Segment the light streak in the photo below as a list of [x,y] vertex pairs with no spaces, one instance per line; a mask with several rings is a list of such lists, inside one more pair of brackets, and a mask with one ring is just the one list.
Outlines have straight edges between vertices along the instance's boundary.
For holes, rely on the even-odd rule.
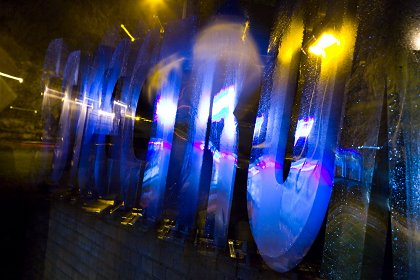
[[114,113],[108,112],[102,110],[98,110],[98,112],[99,116],[103,116],[112,118],[113,120],[115,116],[115,115]]
[[416,51],[420,51],[420,31],[418,32],[413,35],[412,42],[412,49]]
[[259,137],[261,132],[262,125],[264,121],[264,115],[263,115],[261,116],[260,116],[256,118],[255,127],[254,132],[255,130],[254,137],[254,138]]
[[69,102],[74,103],[81,106],[89,107],[93,109],[93,105],[85,103],[82,100],[75,98],[75,101],[74,102],[70,100],[66,100]]
[[48,92],[50,94],[51,94],[50,91],[51,92],[57,95],[58,96],[62,97],[63,95],[64,97],[64,92],[58,91],[47,87],[46,86],[45,91],[44,93]]
[[45,92],[41,95],[49,96],[51,98],[56,99],[63,100],[63,96],[57,96],[57,95]]
[[134,38],[123,24],[121,24],[121,27],[130,38],[133,43],[135,40],[135,38]]
[[23,79],[18,77],[14,76],[1,72],[0,71],[0,76],[3,76],[7,78],[13,79],[19,81],[19,83],[23,83]]
[[156,19],[160,26],[160,34],[162,35],[165,31],[165,30],[162,24],[161,23],[161,22],[158,16],[156,15],[152,16]]
[[249,28],[249,21],[246,21],[245,24],[242,36],[241,38],[244,43],[245,41],[247,32]]
[[235,87],[233,86],[228,86],[230,87],[224,88],[214,97],[212,112],[212,121],[219,121],[223,118],[227,118],[229,114],[233,113],[236,93]]
[[382,149],[382,147],[374,146],[369,146],[364,145],[356,147],[359,149],[371,149],[378,150]]
[[114,105],[117,105],[122,107],[126,109],[127,109],[127,105],[119,101],[114,101]]
[[39,113],[38,112],[37,110],[25,108],[21,107],[11,106],[9,108],[12,110],[25,111],[29,112],[33,112],[35,114]]
[[144,118],[140,116],[136,116],[133,114],[134,115],[127,114],[123,115],[128,118],[130,118],[136,121],[141,121],[139,120],[146,122],[150,122],[151,124],[152,120],[145,118]]

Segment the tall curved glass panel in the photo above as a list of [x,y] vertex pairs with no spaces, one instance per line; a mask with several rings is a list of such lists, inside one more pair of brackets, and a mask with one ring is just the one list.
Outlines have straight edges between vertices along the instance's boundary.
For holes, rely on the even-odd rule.
[[[67,47],[63,40],[64,39],[56,39],[51,41],[46,52],[44,62],[43,72],[41,80],[42,110],[43,132],[41,139],[45,145],[43,153],[43,172],[47,173],[50,172],[51,161],[46,159],[49,154],[49,150],[56,141],[59,129],[59,122],[62,106],[62,99],[64,95],[62,92],[62,82],[63,72],[66,64],[68,53]],[[46,176],[46,174],[42,174],[42,176]]]
[[100,106],[99,105],[101,91],[106,70],[110,62],[112,54],[112,49],[107,46],[100,46],[97,50],[90,69],[91,69],[87,80],[87,84],[83,93],[83,112],[79,117],[77,136],[81,138],[80,147],[75,146],[80,152],[79,165],[77,171],[78,183],[81,193],[85,195],[92,195],[94,191],[92,178],[94,163],[94,135],[99,115]]
[[123,89],[123,94],[121,98],[122,103],[127,105],[124,117],[122,120],[121,127],[120,141],[121,145],[118,150],[120,159],[119,176],[121,192],[121,198],[124,203],[125,207],[130,208],[137,206],[137,194],[140,190],[141,184],[141,174],[144,160],[138,159],[135,154],[133,145],[134,137],[134,128],[135,122],[143,122],[150,121],[140,116],[136,115],[137,108],[141,92],[146,80],[148,73],[156,62],[158,54],[160,40],[158,32],[149,32],[139,47],[137,53],[132,74],[127,83],[127,89]]
[[[335,151],[342,111],[345,77],[349,70],[355,34],[352,23],[342,19],[336,19],[340,27],[338,32],[317,34],[317,39],[306,51],[307,56],[302,58],[299,65],[298,57],[302,45],[308,38],[309,34],[304,32],[303,19],[296,13],[292,17],[282,38],[278,38],[280,42],[276,68],[271,92],[263,92],[263,96],[258,115],[262,120],[262,127],[255,130],[254,139],[248,176],[248,210],[251,229],[259,251],[266,263],[276,271],[288,271],[297,265],[308,251],[316,237],[324,218],[328,205],[333,183]],[[284,163],[293,99],[297,83],[301,101],[293,139],[293,158],[287,178],[283,180]]]
[[116,195],[118,191],[115,186],[112,186],[109,165],[109,160],[112,146],[111,137],[115,133],[114,128],[115,124],[120,122],[121,116],[121,109],[124,111],[126,104],[121,104],[114,98],[115,94],[120,94],[121,88],[117,88],[117,82],[123,83],[120,79],[124,72],[129,54],[130,44],[129,40],[122,40],[115,49],[109,65],[104,74],[104,81],[100,90],[98,112],[97,110],[98,117],[95,130],[94,151],[95,162],[94,169],[94,187],[98,196]]
[[160,62],[150,71],[148,79],[148,94],[151,98],[155,97],[152,130],[148,148],[140,201],[140,205],[149,221],[155,221],[161,218],[161,213],[165,194],[167,178],[173,138],[174,128],[182,82],[184,77],[183,72],[186,66],[186,62],[185,57],[187,57],[191,47],[191,39],[196,29],[190,27],[195,23],[193,19],[177,23],[166,29],[160,51]]
[[62,183],[63,175],[64,172],[69,170],[70,166],[74,142],[74,138],[77,115],[77,104],[75,100],[80,99],[78,86],[81,79],[80,75],[81,51],[76,51],[69,54],[66,66],[64,70],[62,90],[64,95],[61,101],[63,103],[60,117],[58,137],[54,151],[52,167],[52,179],[55,184]]
[[260,62],[253,39],[247,32],[246,24],[227,20],[218,19],[197,35],[194,45],[191,76],[192,88],[190,109],[191,115],[189,132],[184,160],[179,201],[179,210],[177,220],[178,230],[188,233],[197,226],[201,238],[205,238],[219,247],[225,247],[230,214],[230,209],[237,163],[237,122],[234,112],[239,98],[245,98],[257,87],[260,76]]

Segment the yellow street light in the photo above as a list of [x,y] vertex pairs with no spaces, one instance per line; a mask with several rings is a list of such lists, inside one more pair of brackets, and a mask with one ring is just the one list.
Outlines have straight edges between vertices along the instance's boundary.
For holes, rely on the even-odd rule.
[[327,33],[324,33],[313,45],[309,47],[309,52],[315,55],[325,57],[326,55],[326,49],[331,47],[335,45],[335,46],[339,46],[340,45],[340,41],[331,34]]

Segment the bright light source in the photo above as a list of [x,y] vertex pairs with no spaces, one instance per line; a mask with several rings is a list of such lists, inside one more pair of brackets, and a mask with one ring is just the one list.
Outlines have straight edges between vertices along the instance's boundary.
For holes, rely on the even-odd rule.
[[169,126],[174,124],[177,110],[177,104],[174,103],[171,99],[167,98],[160,98],[159,96],[156,107],[156,118],[165,126]]
[[203,92],[199,105],[197,117],[197,121],[196,125],[202,128],[206,127],[209,115],[209,104],[210,100],[209,96],[210,94],[206,92]]
[[154,12],[159,9],[165,8],[166,6],[165,1],[163,0],[144,0],[142,6],[142,8],[147,10],[150,11]]
[[141,120],[147,122],[151,122],[151,120],[146,119],[139,116],[135,116],[134,114],[129,115],[131,114],[125,114],[124,116],[128,118],[132,119],[136,121],[140,121]]
[[326,49],[334,45],[340,46],[340,41],[331,34],[325,33],[315,42],[315,44],[309,47],[309,52],[315,55],[325,57],[326,55]]
[[420,51],[420,31],[418,32],[413,34],[412,44],[412,48],[413,50]]
[[215,95],[213,103],[212,114],[212,121],[217,122],[215,121],[220,121],[223,117],[225,120],[228,116],[228,115],[233,113],[234,108],[235,104],[236,91],[234,86],[230,86],[226,88],[223,88],[220,92]]
[[23,79],[18,77],[6,74],[7,73],[0,72],[0,76],[3,76],[7,78],[13,79],[19,81],[19,83],[23,83]]
[[10,106],[8,107],[12,110],[24,111],[28,112],[32,112],[36,114],[38,113],[38,111],[33,109],[21,107],[14,106]]
[[297,142],[299,138],[303,137],[306,138],[308,137],[312,129],[314,122],[314,118],[312,117],[308,117],[310,118],[306,118],[298,120],[297,126],[295,134],[294,146]]
[[264,121],[264,115],[262,115],[256,118],[256,119],[254,131],[254,138],[257,137],[259,137],[261,132],[262,125]]
[[135,40],[135,38],[134,38],[123,24],[121,24],[121,27],[130,38],[133,43]]

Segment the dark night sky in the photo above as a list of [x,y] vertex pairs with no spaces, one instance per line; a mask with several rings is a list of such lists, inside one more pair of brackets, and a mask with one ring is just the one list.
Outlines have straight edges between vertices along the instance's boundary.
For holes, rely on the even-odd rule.
[[[25,83],[14,88],[18,96],[14,104],[19,106],[35,108],[40,106],[39,89],[40,79],[45,52],[50,41],[56,38],[63,38],[71,51],[79,49],[86,51],[93,52],[104,36],[114,30],[113,35],[122,39],[125,35],[119,26],[123,22],[134,35],[140,37],[148,29],[157,27],[156,21],[151,17],[152,13],[158,14],[164,25],[169,24],[181,16],[182,6],[182,0],[165,0],[166,6],[160,6],[153,13],[153,7],[145,1],[131,0],[125,1],[103,0],[0,0],[0,55],[6,63],[0,64],[0,70],[23,78]],[[247,16],[251,21],[251,31],[260,45],[260,49],[265,49],[270,31],[276,11],[275,6],[278,1],[273,0],[233,1],[214,0],[212,1],[189,1],[190,6],[188,12],[196,14],[203,24],[213,15],[223,13],[228,13]]]

